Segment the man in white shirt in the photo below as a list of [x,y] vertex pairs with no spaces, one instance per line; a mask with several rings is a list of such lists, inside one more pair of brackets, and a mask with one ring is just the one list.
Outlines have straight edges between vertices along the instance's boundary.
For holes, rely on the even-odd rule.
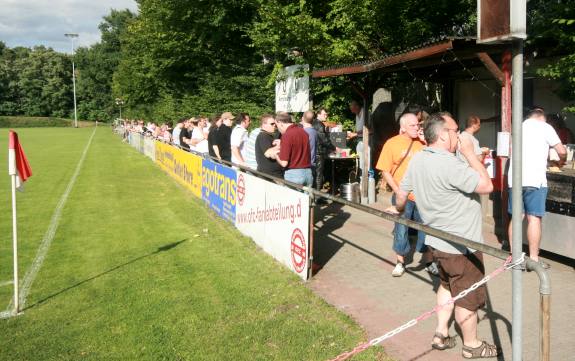
[[239,113],[236,119],[236,125],[231,134],[231,138],[230,140],[232,157],[231,159],[232,163],[242,165],[246,165],[243,152],[244,152],[245,145],[248,139],[248,133],[247,129],[250,123],[250,118],[248,114],[244,113]]
[[191,137],[191,142],[190,147],[197,152],[204,154],[208,153],[208,149],[207,132],[205,131],[206,119],[202,117],[198,119],[194,126]]
[[[522,158],[522,193],[524,209],[522,217],[528,216],[527,236],[529,247],[529,255],[532,260],[540,263],[543,268],[549,268],[548,264],[539,260],[538,256],[542,230],[541,222],[545,212],[545,206],[547,195],[547,181],[546,177],[548,156],[550,148],[554,148],[563,162],[566,158],[566,150],[552,126],[546,123],[544,110],[539,107],[535,107],[528,113],[527,118],[523,123],[522,132],[523,141]],[[508,177],[509,194],[508,213],[512,214],[512,158],[511,156]],[[511,247],[512,233],[512,222],[509,226],[509,242]]]
[[[478,157],[479,161],[483,163],[485,157],[489,151],[489,149],[485,148],[485,153],[480,147],[479,142],[475,136],[476,133],[480,130],[481,126],[481,121],[479,117],[472,115],[467,118],[465,130],[460,133],[460,138],[467,138],[472,142],[475,155]],[[456,154],[458,158],[464,161],[467,161],[461,152],[457,150]]]

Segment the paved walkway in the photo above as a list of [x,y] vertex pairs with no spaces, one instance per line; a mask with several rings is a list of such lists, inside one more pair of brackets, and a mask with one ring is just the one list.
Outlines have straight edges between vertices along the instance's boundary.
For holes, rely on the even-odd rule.
[[[333,204],[316,208],[315,261],[323,266],[308,284],[311,289],[331,304],[352,317],[365,328],[369,338],[377,337],[434,307],[438,279],[429,275],[419,263],[420,254],[416,254],[406,273],[400,278],[391,277],[391,272],[395,264],[395,258],[391,248],[393,223],[351,208]],[[548,260],[551,265],[552,294],[551,315],[551,360],[575,360],[575,343],[571,327],[575,322],[575,271],[573,266]],[[511,272],[505,272],[488,283],[488,301],[485,309],[479,311],[480,322],[478,328],[479,337],[502,346],[503,354],[498,360],[511,360]],[[451,350],[437,351],[429,347],[435,328],[435,316],[382,343],[388,355],[397,360],[443,360],[461,360],[461,339],[457,338],[458,346]],[[524,286],[523,355],[525,361],[539,360],[539,308],[538,277],[533,273],[523,273]],[[502,264],[501,260],[485,255],[486,271],[490,272]],[[497,242],[493,234],[485,233],[487,243],[496,246]],[[381,209],[385,205],[381,202],[375,206]],[[450,331],[452,335],[456,332],[452,324]]]

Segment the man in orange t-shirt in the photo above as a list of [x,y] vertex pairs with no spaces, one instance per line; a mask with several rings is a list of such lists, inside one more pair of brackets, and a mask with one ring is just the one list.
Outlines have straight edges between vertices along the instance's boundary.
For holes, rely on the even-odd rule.
[[[393,191],[392,204],[395,205],[395,196],[399,190],[399,185],[408,167],[408,165],[413,155],[425,147],[425,144],[419,139],[419,122],[417,116],[411,113],[405,113],[400,118],[400,134],[389,139],[384,145],[376,166],[376,168],[382,171],[384,179]],[[393,232],[394,236],[393,249],[396,254],[396,266],[392,272],[392,276],[397,277],[401,276],[405,271],[405,256],[410,252],[411,248],[408,236],[408,227],[400,223],[396,223]],[[425,246],[425,234],[418,230],[418,238],[416,248],[417,251],[423,254],[422,259],[426,264],[426,270],[433,275],[437,275],[438,271],[436,266],[432,261],[431,251]],[[415,203],[415,198],[411,192],[404,211],[402,217],[416,221],[421,223],[421,219]]]

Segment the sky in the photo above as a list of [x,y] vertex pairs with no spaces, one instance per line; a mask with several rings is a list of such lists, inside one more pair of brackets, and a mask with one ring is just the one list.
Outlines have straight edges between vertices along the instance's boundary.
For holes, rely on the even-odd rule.
[[41,45],[52,48],[59,52],[72,53],[72,43],[70,39],[65,37],[64,33],[76,33],[80,36],[75,40],[75,46],[88,46],[98,42],[101,38],[98,26],[102,21],[103,16],[108,15],[111,9],[129,9],[135,13],[138,9],[135,0],[0,0],[0,40],[11,48],[18,46],[30,47]]

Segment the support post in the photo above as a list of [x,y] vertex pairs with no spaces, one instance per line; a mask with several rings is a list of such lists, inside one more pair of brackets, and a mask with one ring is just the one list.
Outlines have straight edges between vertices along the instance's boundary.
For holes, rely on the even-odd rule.
[[369,87],[365,86],[365,91],[362,97],[363,105],[363,127],[362,131],[363,149],[363,162],[361,172],[361,204],[368,204],[368,193],[369,171],[371,168],[371,148],[370,129],[372,125],[368,124],[369,118],[369,112],[370,102],[368,96],[368,91]]
[[[513,261],[520,260],[522,253],[522,216],[523,211],[522,188],[522,124],[523,116],[522,112],[523,108],[523,40],[519,39],[514,42],[512,63],[513,67],[512,104],[512,112],[513,116],[512,123],[512,203],[512,251]],[[516,266],[512,271],[512,361],[522,361],[522,311],[522,270]]]
[[539,286],[540,300],[540,325],[539,334],[540,338],[539,355],[539,361],[550,361],[550,322],[551,284],[549,273],[541,267],[543,266],[527,257],[525,265],[528,270],[534,271],[537,275],[540,282]]
[[314,243],[314,219],[315,197],[313,192],[308,193],[310,203],[309,206],[309,246],[309,254],[308,279],[311,279],[313,276],[314,265],[313,261]]
[[[512,101],[512,95],[511,76],[512,68],[511,63],[512,59],[512,55],[511,51],[507,50],[503,53],[502,60],[502,70],[505,81],[501,88],[501,131],[504,132],[511,133]],[[509,222],[509,217],[507,212],[508,198],[508,192],[505,171],[509,157],[498,155],[499,171],[496,176],[497,178],[497,184],[500,191],[500,197],[501,203],[500,207],[501,217],[502,231],[506,232],[505,228]]]
[[546,294],[541,294],[540,297],[540,355],[539,359],[542,361],[550,361],[550,308],[551,306],[550,295]]

